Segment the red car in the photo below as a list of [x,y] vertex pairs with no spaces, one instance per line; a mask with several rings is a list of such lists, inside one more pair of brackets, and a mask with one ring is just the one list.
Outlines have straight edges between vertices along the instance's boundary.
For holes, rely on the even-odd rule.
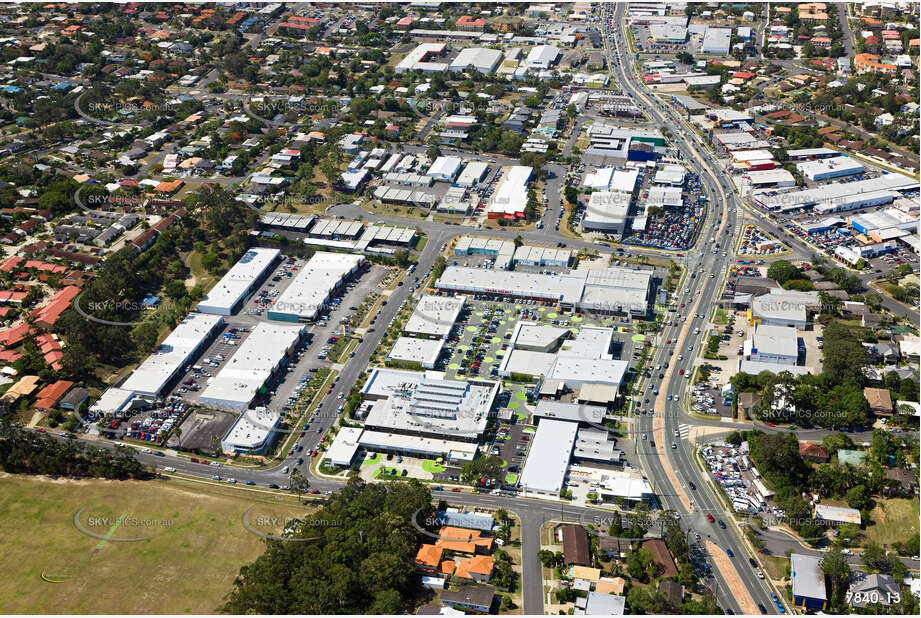
[[707,516],[708,521],[712,524],[715,520],[712,514],[708,513]]
[[44,433],[47,431],[43,428],[40,427],[36,430],[40,433]]
[[679,375],[684,375],[684,370],[682,369],[679,370]]
[[314,490],[310,490],[310,493],[313,494],[320,494],[320,491],[316,489],[312,489]]
[[450,490],[453,492],[461,492],[461,489],[457,487],[454,487]]
[[316,449],[311,452],[311,457],[315,457],[318,456],[318,449],[317,451]]
[[305,433],[305,431],[301,431],[299,435],[299,437],[304,437]]
[[684,308],[685,307],[685,303],[681,303],[680,307]]

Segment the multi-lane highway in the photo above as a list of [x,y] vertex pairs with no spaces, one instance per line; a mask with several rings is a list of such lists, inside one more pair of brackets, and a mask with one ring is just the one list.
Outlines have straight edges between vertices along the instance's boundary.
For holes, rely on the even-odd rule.
[[[736,569],[753,601],[776,613],[768,585],[757,577],[744,557],[749,555],[729,513],[720,517],[725,511],[695,462],[694,445],[679,437],[679,421],[697,423],[685,416],[681,402],[689,381],[678,372],[692,373],[695,358],[701,351],[714,300],[718,298],[733,254],[734,241],[740,224],[739,202],[730,184],[719,172],[709,155],[671,106],[645,91],[632,64],[633,56],[624,36],[625,4],[604,6],[602,24],[604,41],[610,65],[621,88],[656,121],[672,133],[672,140],[698,175],[710,199],[707,215],[677,301],[684,304],[670,322],[677,322],[677,326],[668,326],[660,337],[661,344],[669,338],[678,343],[659,346],[650,364],[652,377],[658,393],[653,415],[637,415],[637,431],[652,438],[641,441],[640,461],[665,506],[681,513],[683,526],[700,533],[702,540],[709,538],[723,551],[731,549],[736,556]],[[743,609],[743,591],[733,591],[719,569],[714,569],[718,600],[722,606],[738,611]],[[725,529],[708,521],[707,513],[728,523]],[[689,489],[692,481],[698,489]]]

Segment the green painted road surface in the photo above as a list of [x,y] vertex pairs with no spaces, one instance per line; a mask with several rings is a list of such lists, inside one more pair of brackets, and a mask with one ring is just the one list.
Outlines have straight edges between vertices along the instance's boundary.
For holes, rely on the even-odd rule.
[[448,365],[448,369],[455,370],[455,371],[459,369],[460,368],[460,364],[458,363],[451,363]]
[[491,357],[487,356],[488,357],[484,357],[484,363],[492,363],[495,359]]
[[510,484],[516,484],[520,475],[513,473],[508,473],[505,478],[505,483]]
[[469,346],[465,345],[458,345],[456,348],[457,351],[462,353],[466,352],[469,348]]
[[522,433],[525,433],[534,434],[536,430],[532,427],[525,427],[522,429]]
[[632,341],[637,343],[644,342],[645,340],[645,336],[641,334],[636,334],[631,337]]
[[556,319],[558,316],[558,314],[554,312],[551,312],[547,314],[546,317],[550,319]]
[[583,321],[583,318],[581,317],[575,316],[570,318],[571,320],[572,321],[578,323]]
[[546,308],[544,307],[538,307],[538,311],[541,312],[545,312],[546,310]]
[[444,472],[446,468],[442,465],[432,460],[427,459],[422,462],[422,469],[427,472],[433,474]]
[[502,342],[502,338],[497,337],[493,337],[491,340],[491,343],[495,344],[500,343]]
[[516,401],[510,401],[507,407],[510,409],[515,409],[520,407],[520,402]]
[[518,390],[520,391],[515,392],[513,396],[516,400],[521,401],[526,401],[527,399],[527,395],[526,391],[522,390]]
[[377,453],[371,458],[366,458],[361,465],[365,466],[369,465],[373,465],[380,462],[383,456],[379,453]]
[[399,477],[399,473],[396,468],[389,468],[386,466],[380,466],[374,473],[373,478],[377,479],[382,475],[397,477]]
[[480,329],[476,326],[467,326],[465,330],[467,331],[465,332],[478,332],[479,330]]
[[524,421],[527,417],[526,413],[519,411],[517,412],[516,413],[516,417],[519,422],[520,422]]

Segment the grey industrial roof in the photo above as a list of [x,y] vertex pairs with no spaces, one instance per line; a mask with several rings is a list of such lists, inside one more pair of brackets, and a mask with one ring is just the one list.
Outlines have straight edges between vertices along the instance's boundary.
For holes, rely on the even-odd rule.
[[457,527],[480,530],[486,532],[490,532],[495,524],[494,516],[483,513],[476,513],[460,512],[448,510],[440,510],[436,512],[436,516],[441,524],[446,526]]
[[588,405],[578,404],[549,400],[540,400],[537,405],[534,416],[539,418],[599,424],[603,421],[605,413],[605,409],[601,407]]
[[816,556],[793,553],[790,555],[792,582],[792,590],[794,597],[804,597],[821,600],[827,600],[827,595],[825,581],[825,576],[820,567],[821,558]]
[[587,597],[584,611],[585,615],[624,615],[626,598],[624,596],[607,594],[595,592],[589,592]]

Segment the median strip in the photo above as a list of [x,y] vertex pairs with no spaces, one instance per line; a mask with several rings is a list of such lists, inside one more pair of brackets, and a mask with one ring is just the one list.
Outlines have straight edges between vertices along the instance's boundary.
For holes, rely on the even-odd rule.
[[741,578],[735,566],[724,550],[708,539],[706,543],[707,550],[726,582],[729,589],[727,593],[736,600],[742,613],[746,615],[757,615],[761,613],[758,607]]

